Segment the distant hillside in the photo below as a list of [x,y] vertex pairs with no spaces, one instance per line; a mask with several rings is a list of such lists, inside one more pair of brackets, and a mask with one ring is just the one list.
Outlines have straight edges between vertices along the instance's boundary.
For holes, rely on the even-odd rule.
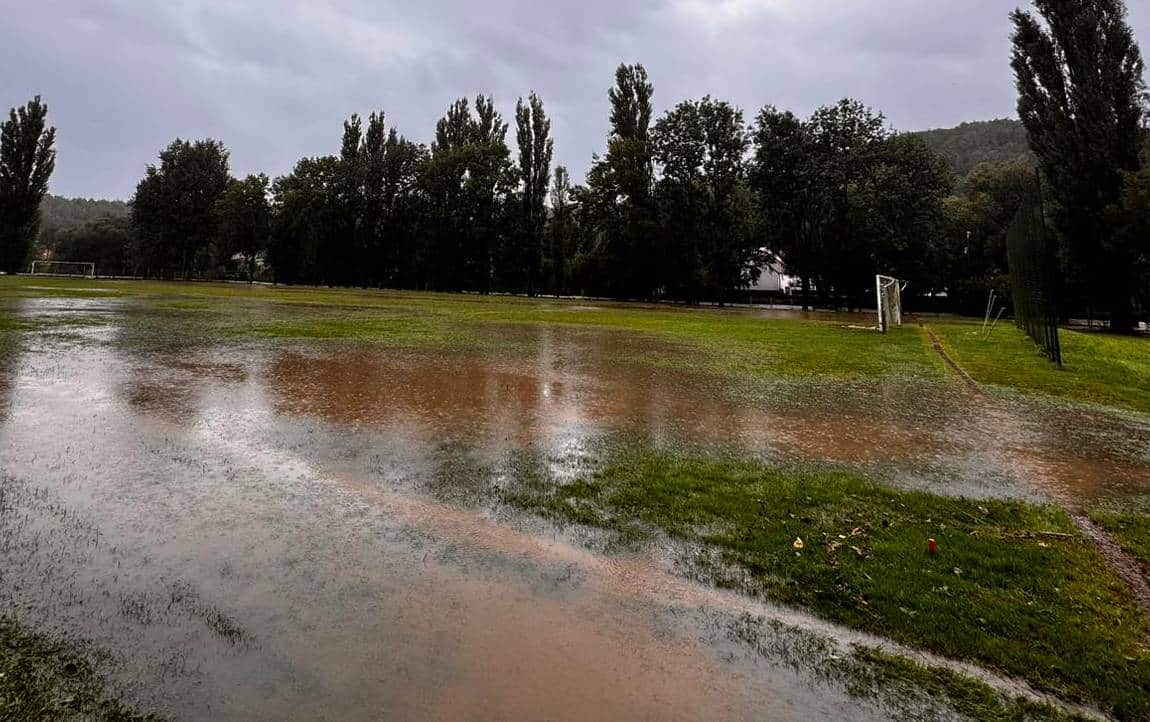
[[125,201],[76,198],[66,198],[47,194],[43,200],[41,207],[44,228],[51,227],[61,230],[72,228],[102,217],[126,217],[129,213],[129,207]]
[[65,231],[104,217],[121,218],[129,216],[129,207],[125,201],[76,198],[68,198],[46,195],[41,205],[42,221],[40,236],[41,242],[50,245],[61,231]]
[[979,163],[989,161],[1008,161],[1031,156],[1024,127],[1019,121],[1007,119],[963,123],[956,128],[922,131],[915,134],[923,138],[930,148],[945,158],[959,177],[965,176]]

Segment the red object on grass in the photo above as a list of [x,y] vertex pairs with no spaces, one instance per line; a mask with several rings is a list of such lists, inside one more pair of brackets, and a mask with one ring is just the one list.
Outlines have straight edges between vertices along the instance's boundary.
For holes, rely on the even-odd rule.
[[928,541],[928,550],[929,554],[934,555],[937,553],[937,544],[935,538],[929,538]]

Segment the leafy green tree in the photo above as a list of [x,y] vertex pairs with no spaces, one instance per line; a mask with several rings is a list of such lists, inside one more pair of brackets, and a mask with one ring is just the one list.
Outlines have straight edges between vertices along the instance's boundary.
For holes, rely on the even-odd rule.
[[947,291],[955,309],[969,313],[982,314],[989,292],[994,289],[1005,299],[1010,297],[1006,245],[1006,233],[1026,193],[1033,188],[1035,181],[1035,167],[1029,159],[1021,158],[1006,162],[989,162],[978,164],[943,203],[944,224],[941,257],[939,265]]
[[1107,219],[1116,232],[1116,243],[1132,250],[1130,265],[1123,271],[1123,277],[1118,281],[1133,287],[1141,305],[1135,314],[1142,319],[1150,322],[1150,166],[1144,166],[1139,172],[1124,172],[1123,192],[1118,202],[1107,209]]
[[900,134],[886,139],[876,148],[869,172],[857,182],[851,194],[852,223],[857,243],[861,240],[868,250],[870,265],[876,272],[906,280],[920,292],[944,290],[946,282],[941,274],[945,232],[944,202],[953,190],[952,175],[945,159],[931,151],[919,136]]
[[325,274],[332,265],[330,240],[336,224],[337,209],[333,200],[340,173],[340,158],[333,156],[301,159],[290,174],[276,179],[272,186],[272,232],[269,247],[269,260],[276,282],[313,284],[331,282]]
[[858,202],[852,202],[852,193],[874,169],[879,151],[889,136],[884,116],[855,100],[845,98],[834,105],[819,107],[808,122],[815,164],[813,172],[822,201],[819,289],[824,295],[832,294],[837,306],[840,298],[858,303],[873,284],[873,250],[856,222]]
[[804,308],[810,283],[814,279],[821,297],[836,304],[841,300],[859,302],[873,281],[872,270],[875,265],[874,240],[859,223],[859,216],[867,211],[858,198],[851,200],[875,170],[888,135],[884,117],[857,101],[845,99],[834,105],[819,107],[806,122],[768,106],[759,114],[754,134],[755,152],[751,184],[759,201],[768,239],[777,247],[769,249],[782,257],[789,273],[802,279]]
[[40,206],[48,187],[48,183],[55,166],[55,128],[46,126],[48,107],[37,96],[23,107],[10,109],[9,119],[0,125],[0,271],[12,273],[23,270],[33,243],[37,237],[41,220]]
[[788,273],[799,278],[801,283],[803,310],[808,309],[811,280],[819,273],[826,196],[823,192],[812,134],[808,125],[789,111],[782,111],[767,105],[759,113],[753,133],[754,153],[750,173],[750,184],[758,201],[763,230],[763,237],[771,252],[781,258]]
[[271,208],[269,200],[269,178],[263,174],[252,174],[241,180],[232,179],[216,204],[217,225],[219,229],[220,254],[225,260],[237,255],[242,258],[242,266],[250,282],[254,280],[258,256],[267,250],[271,227]]
[[512,230],[509,226],[512,217],[505,204],[518,179],[505,140],[508,127],[496,110],[491,97],[479,95],[473,113],[466,99],[456,101],[437,125],[436,136],[421,184],[427,199],[425,210],[429,228],[429,285],[438,290],[473,290],[488,292],[492,287],[493,250],[500,247]]
[[1012,65],[1019,95],[1018,112],[1029,133],[1029,142],[1049,186],[1047,195],[1056,227],[1062,237],[1069,290],[1083,303],[1110,311],[1113,330],[1130,328],[1135,288],[1127,271],[1140,253],[1140,241],[1118,233],[1105,221],[1105,208],[1119,201],[1123,188],[1123,172],[1136,172],[1140,166],[1146,93],[1143,59],[1126,18],[1126,9],[1121,0],[1036,0],[1034,5],[1040,18],[1018,8],[1010,15],[1014,25]]
[[557,296],[568,293],[568,288],[576,247],[577,229],[572,197],[572,187],[567,169],[563,166],[555,167],[550,196],[550,213],[547,223],[547,247],[544,257],[545,276],[549,279],[549,290]]
[[145,176],[138,185],[132,204],[132,223],[139,240],[141,263],[145,273],[170,277],[178,273],[186,278],[213,270],[216,262],[213,242],[216,238],[216,205],[231,181],[227,151],[221,142],[210,139],[192,142],[178,139],[160,153],[160,166],[148,166]]
[[324,282],[339,285],[381,286],[416,282],[419,264],[436,262],[416,249],[416,231],[420,207],[417,185],[426,170],[427,150],[399,135],[396,129],[387,127],[384,112],[369,114],[366,126],[358,115],[352,115],[344,124],[340,155],[331,169],[333,176],[322,181],[312,173],[308,179],[327,193],[322,214],[317,215],[317,202],[313,198],[303,206],[312,209],[308,216],[324,218],[324,228],[311,232],[323,235],[322,250],[314,259],[320,265],[315,272]]
[[706,157],[706,133],[698,102],[685,100],[668,111],[655,125],[651,134],[652,157],[663,173],[654,188],[658,215],[660,253],[652,255],[648,262],[655,266],[666,295],[694,302],[699,301],[706,283],[702,247],[707,242],[704,218],[707,214],[709,188],[703,167]]
[[[367,152],[362,119],[354,113],[344,124],[341,148],[329,199],[333,212],[329,219],[330,224],[325,251],[321,257],[324,267],[322,273],[326,282],[338,285],[364,285],[366,281],[366,265],[371,233],[362,227],[365,200],[364,191]],[[382,117],[376,123],[382,124]]]
[[661,256],[666,260],[663,276],[670,294],[692,301],[704,295],[722,302],[728,291],[748,285],[754,281],[762,261],[758,238],[753,232],[754,212],[746,184],[745,157],[749,142],[741,112],[725,102],[706,97],[699,101],[685,101],[669,111],[657,123],[651,135],[654,157],[663,172],[656,189],[659,203],[663,244]]
[[533,295],[540,280],[543,234],[546,221],[545,205],[550,181],[550,168],[554,145],[550,134],[551,124],[545,113],[542,102],[533,91],[525,104],[520,97],[516,110],[517,140],[519,152],[519,170],[522,188],[521,248],[508,259],[514,265],[518,265],[526,276],[526,291]]
[[379,154],[369,156],[367,182],[367,205],[371,215],[375,237],[375,255],[372,262],[380,285],[406,285],[415,276],[414,266],[430,262],[422,253],[418,233],[418,221],[422,200],[417,193],[418,183],[429,158],[426,148],[399,135],[395,128],[391,128]]
[[130,220],[126,217],[104,217],[58,232],[51,252],[53,260],[90,262],[95,264],[97,273],[104,275],[129,275],[133,273],[130,254],[132,240]]

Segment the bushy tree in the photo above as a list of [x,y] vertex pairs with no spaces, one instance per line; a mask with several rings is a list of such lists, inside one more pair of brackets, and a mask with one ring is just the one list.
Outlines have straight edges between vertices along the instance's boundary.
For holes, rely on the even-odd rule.
[[1024,194],[1031,192],[1036,181],[1035,167],[1030,160],[1023,158],[1015,161],[982,163],[974,167],[968,176],[959,183],[955,193],[943,202],[944,225],[939,266],[953,308],[964,312],[982,314],[989,293],[992,289],[1005,299],[1010,298],[1006,244],[1006,233],[1021,204]]
[[750,172],[750,184],[758,200],[762,225],[762,237],[770,252],[781,258],[789,274],[798,277],[801,283],[801,300],[804,310],[808,309],[811,281],[819,272],[821,265],[824,211],[827,201],[820,178],[820,172],[810,127],[790,111],[782,111],[767,105],[758,115],[752,137],[755,150]]
[[1014,25],[1012,63],[1019,95],[1018,113],[1028,132],[1030,144],[1048,184],[1047,199],[1063,243],[1068,288],[1081,304],[1101,307],[1110,313],[1115,330],[1130,328],[1135,290],[1129,270],[1141,252],[1139,239],[1117,231],[1105,219],[1105,209],[1119,200],[1123,191],[1123,173],[1139,171],[1146,97],[1144,63],[1130,27],[1122,0],[1035,0],[1037,15],[1018,9],[1010,15]]
[[40,222],[40,204],[48,188],[48,183],[55,166],[56,153],[54,146],[56,129],[45,124],[49,107],[37,96],[23,107],[10,109],[9,119],[0,125],[0,271],[12,273],[23,270],[31,248],[38,234]]
[[428,286],[438,290],[473,290],[488,292],[492,288],[493,251],[506,243],[511,217],[504,203],[517,180],[505,139],[508,126],[496,110],[491,97],[479,95],[472,112],[466,99],[457,100],[438,123],[429,161],[421,180],[421,187],[427,201],[425,208],[428,232],[429,257],[434,259],[428,269]]
[[868,260],[876,273],[894,276],[914,284],[918,292],[946,290],[943,273],[945,222],[943,203],[953,190],[951,173],[945,159],[929,150],[922,138],[907,134],[899,134],[886,139],[876,148],[868,172],[857,181],[850,195],[852,217],[851,222],[856,241],[866,247]]
[[858,302],[873,285],[873,251],[858,222],[860,200],[851,198],[875,167],[881,149],[889,136],[884,116],[856,100],[844,99],[834,105],[818,107],[808,122],[814,161],[814,175],[822,201],[821,233],[819,288],[824,295],[833,294],[837,306],[838,299]]
[[269,250],[269,259],[276,282],[313,284],[329,282],[328,269],[334,264],[330,242],[337,212],[333,199],[339,173],[340,159],[334,156],[301,159],[290,174],[276,179],[272,187],[273,222]]
[[105,217],[90,221],[78,226],[60,231],[56,234],[52,251],[52,260],[90,262],[95,264],[96,272],[102,275],[130,275],[134,273],[131,254],[132,242],[132,231],[130,221],[127,217]]
[[222,143],[211,139],[192,141],[178,139],[161,152],[159,166],[149,165],[132,201],[132,223],[140,245],[137,250],[144,273],[172,277],[178,274],[185,278],[212,272],[217,262],[216,205],[231,180],[229,172],[229,154]]
[[872,289],[874,273],[891,274],[910,282],[918,293],[944,290],[948,197],[952,190],[952,175],[946,161],[915,135],[890,133],[882,115],[849,98],[834,105],[821,107],[806,121],[769,106],[760,111],[753,134],[754,152],[749,183],[757,199],[764,242],[784,263],[788,273],[802,279],[804,309],[812,280],[827,302],[860,307]]
[[746,184],[745,157],[749,142],[741,112],[725,102],[706,97],[699,101],[685,101],[666,113],[655,126],[651,138],[654,158],[663,173],[656,187],[660,217],[661,259],[666,290],[674,296],[695,301],[703,295],[722,302],[728,291],[747,286],[755,280],[762,262],[760,243],[753,231],[754,214]]
[[345,121],[343,140],[330,200],[336,220],[330,230],[326,256],[331,262],[324,275],[331,283],[380,286],[396,283],[402,274],[412,270],[404,261],[401,247],[413,241],[412,234],[417,214],[412,195],[426,163],[427,154],[425,148],[399,135],[396,129],[387,127],[384,112],[371,113],[365,130],[358,114]]
[[395,128],[390,128],[380,153],[370,155],[366,188],[367,207],[371,214],[369,221],[375,238],[371,263],[379,285],[412,285],[417,275],[416,267],[431,261],[423,254],[418,232],[418,222],[422,199],[417,193],[419,180],[428,160],[428,152],[426,148],[401,136]]
[[1107,209],[1107,220],[1116,231],[1115,244],[1130,249],[1130,265],[1119,272],[1123,275],[1116,282],[1132,287],[1139,303],[1133,315],[1150,322],[1150,165],[1137,172],[1124,173],[1122,194],[1117,202]]
[[217,226],[219,230],[219,249],[221,258],[226,261],[237,255],[241,259],[241,266],[249,281],[254,281],[258,256],[267,250],[271,229],[271,208],[269,200],[269,178],[263,174],[252,174],[241,180],[232,179],[216,204]]

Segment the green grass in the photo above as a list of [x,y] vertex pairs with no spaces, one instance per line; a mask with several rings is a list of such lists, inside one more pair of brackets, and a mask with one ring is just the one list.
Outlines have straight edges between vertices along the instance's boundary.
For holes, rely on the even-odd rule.
[[160,719],[154,716],[139,714],[128,709],[106,693],[103,683],[92,668],[66,645],[27,630],[6,617],[0,616],[0,720],[106,720],[110,722],[132,722]]
[[1075,402],[1084,402],[1150,413],[1150,338],[1087,333],[1063,329],[1060,333],[1064,364],[1061,370],[1041,355],[1036,345],[1011,323],[1000,323],[986,339],[981,336],[981,322],[954,320],[928,322],[928,326],[936,333],[951,356],[978,382],[1003,386],[1027,392],[1044,394]]
[[1150,514],[1133,512],[1120,512],[1109,510],[1100,510],[1089,513],[1091,518],[1114,536],[1125,551],[1141,561],[1150,577]]
[[[715,553],[699,555],[700,573],[718,583],[759,592],[783,603],[806,608],[825,618],[955,658],[975,661],[1079,701],[1094,701],[1127,720],[1150,717],[1150,652],[1141,641],[1150,637],[1150,624],[1091,543],[1081,537],[1066,514],[1057,508],[998,501],[979,502],[892,490],[850,474],[789,471],[748,462],[672,456],[637,450],[610,460],[594,473],[563,484],[527,464],[519,469],[518,480],[501,491],[504,501],[554,519],[608,529],[632,541],[656,531]],[[941,552],[936,556],[927,555],[927,538],[937,539]]]

